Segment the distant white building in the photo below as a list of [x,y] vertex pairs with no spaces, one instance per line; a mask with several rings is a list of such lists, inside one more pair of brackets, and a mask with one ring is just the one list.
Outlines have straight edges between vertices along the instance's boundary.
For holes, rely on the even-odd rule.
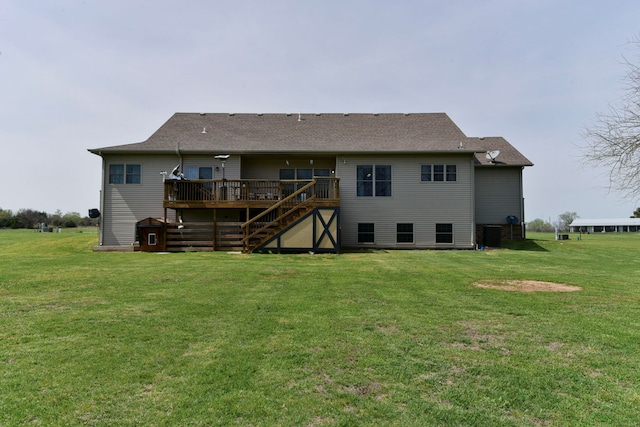
[[570,232],[589,232],[591,233],[596,232],[636,232],[640,231],[640,218],[606,218],[604,219],[575,219],[570,225]]

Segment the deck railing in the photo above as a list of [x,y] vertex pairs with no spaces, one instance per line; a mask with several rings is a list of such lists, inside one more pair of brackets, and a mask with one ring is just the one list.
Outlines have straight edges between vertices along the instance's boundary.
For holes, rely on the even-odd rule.
[[[294,193],[299,193],[295,196],[301,199],[312,198],[319,200],[339,200],[338,178],[316,178],[312,180],[166,180],[164,187],[164,202],[208,202],[269,201],[277,202],[286,198]],[[302,192],[297,191],[315,181],[315,185],[309,186]]]

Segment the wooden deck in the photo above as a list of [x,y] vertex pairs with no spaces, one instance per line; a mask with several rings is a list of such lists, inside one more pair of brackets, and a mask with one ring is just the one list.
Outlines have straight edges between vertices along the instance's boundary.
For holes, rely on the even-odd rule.
[[[339,178],[317,178],[313,180],[284,180],[280,181],[264,180],[166,180],[164,184],[164,207],[171,209],[204,209],[227,208],[247,208],[268,209],[296,192],[296,198],[301,202],[313,200],[315,206],[339,206]],[[299,192],[302,187],[308,187],[305,191]]]
[[[335,178],[316,178],[312,180],[269,181],[265,180],[165,180],[163,201],[166,219],[168,210],[209,209],[213,211],[213,222],[183,222],[167,224],[164,229],[164,239],[168,251],[182,251],[241,250],[248,253],[281,233],[285,228],[316,208],[339,209],[339,180]],[[235,223],[217,220],[216,209],[238,209],[246,211],[246,221]]]

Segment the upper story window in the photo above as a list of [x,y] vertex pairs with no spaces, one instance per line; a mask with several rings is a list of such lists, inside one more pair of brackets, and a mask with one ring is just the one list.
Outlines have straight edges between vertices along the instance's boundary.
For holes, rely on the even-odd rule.
[[330,177],[330,169],[320,168],[313,169],[309,168],[300,168],[296,169],[292,168],[288,168],[284,169],[280,169],[279,175],[281,180],[310,180],[314,177]]
[[429,165],[421,165],[421,181],[426,182],[453,182],[457,181],[457,165],[433,164]]
[[208,180],[213,179],[213,167],[185,167],[185,178],[189,180]]
[[109,184],[141,184],[141,164],[110,164],[109,167]]
[[357,172],[356,180],[357,188],[357,196],[362,197],[372,196],[383,197],[390,197],[392,192],[391,165],[357,165]]

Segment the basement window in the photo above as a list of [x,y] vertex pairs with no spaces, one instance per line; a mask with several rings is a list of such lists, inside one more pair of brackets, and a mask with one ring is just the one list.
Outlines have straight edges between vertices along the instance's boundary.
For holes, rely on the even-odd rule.
[[358,223],[358,243],[375,243],[375,234],[374,230],[375,228],[373,223]]
[[413,224],[411,223],[397,223],[397,234],[396,238],[398,243],[414,243]]
[[435,239],[436,243],[453,243],[453,224],[447,223],[437,223],[436,226],[436,232]]

